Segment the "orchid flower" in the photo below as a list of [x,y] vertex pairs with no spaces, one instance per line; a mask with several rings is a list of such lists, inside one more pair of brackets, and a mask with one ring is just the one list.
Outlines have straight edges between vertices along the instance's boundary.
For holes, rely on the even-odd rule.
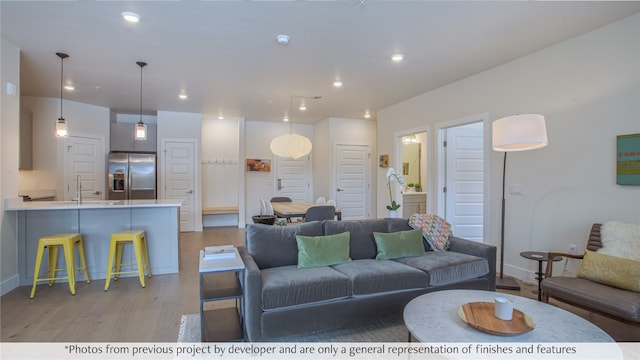
[[391,187],[391,182],[395,179],[399,190],[403,189],[405,185],[405,181],[404,176],[400,173],[396,172],[396,170],[392,168],[389,168],[386,175],[387,179],[388,186],[391,205],[386,206],[388,210],[396,210],[401,206],[395,202],[393,198]]

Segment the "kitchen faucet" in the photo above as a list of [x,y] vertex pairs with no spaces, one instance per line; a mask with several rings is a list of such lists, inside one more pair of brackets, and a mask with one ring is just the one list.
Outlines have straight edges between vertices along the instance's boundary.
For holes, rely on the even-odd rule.
[[81,176],[79,175],[77,175],[77,196],[76,201],[77,199],[77,204],[80,205],[82,204],[82,200],[81,181]]

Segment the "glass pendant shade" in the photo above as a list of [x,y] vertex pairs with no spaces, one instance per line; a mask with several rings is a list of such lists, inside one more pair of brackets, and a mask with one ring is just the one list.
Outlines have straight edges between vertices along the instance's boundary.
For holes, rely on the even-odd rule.
[[548,142],[544,115],[534,114],[521,114],[502,118],[494,121],[492,127],[492,138],[493,150],[506,152],[513,151],[520,151],[537,149],[546,146]]
[[65,119],[61,117],[56,122],[55,129],[55,133],[57,137],[67,137],[68,135],[67,123],[66,123]]
[[270,150],[276,155],[284,158],[297,159],[307,155],[312,151],[312,143],[308,138],[294,133],[284,134],[273,139],[270,144]]
[[142,122],[140,122],[135,125],[135,140],[143,140],[141,141],[147,140],[147,125]]

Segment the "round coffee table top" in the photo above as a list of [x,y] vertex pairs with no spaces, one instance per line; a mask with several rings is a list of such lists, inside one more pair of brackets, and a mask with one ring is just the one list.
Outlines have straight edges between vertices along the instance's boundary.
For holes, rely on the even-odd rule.
[[[597,326],[578,316],[552,305],[519,296],[482,290],[442,290],[419,296],[408,303],[404,310],[404,322],[411,334],[418,340],[422,342],[615,342],[610,336]],[[514,307],[532,318],[535,325],[534,329],[526,333],[513,336],[505,336],[489,334],[473,328],[460,319],[457,312],[459,307],[466,303],[473,302],[493,302],[496,296],[506,297],[513,302]]]

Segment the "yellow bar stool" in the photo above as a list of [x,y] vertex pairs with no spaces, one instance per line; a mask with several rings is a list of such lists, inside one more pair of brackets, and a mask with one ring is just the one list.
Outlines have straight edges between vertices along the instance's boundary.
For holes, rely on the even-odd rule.
[[[87,283],[91,283],[88,274],[83,247],[81,234],[77,233],[64,233],[45,236],[39,239],[36,258],[33,283],[30,298],[34,298],[37,284],[38,281],[48,281],[51,287],[55,280],[60,280],[67,279],[71,294],[75,296],[75,270],[79,270],[83,272]],[[48,277],[44,278],[39,277],[40,268],[45,247],[48,249]],[[63,248],[66,268],[57,268],[57,259],[59,246]],[[77,245],[81,267],[75,268],[74,246]],[[66,271],[67,276],[63,277],[57,277],[57,273],[61,271]]]
[[[104,291],[108,290],[112,274],[114,276],[114,280],[118,280],[119,274],[134,273],[138,273],[140,283],[143,288],[146,286],[145,282],[144,271],[146,270],[147,276],[151,279],[145,232],[140,230],[131,230],[127,231],[123,231],[112,234],[111,237],[107,272]],[[123,247],[127,243],[132,243],[136,259],[136,263],[121,264]],[[127,271],[121,271],[121,266],[133,267],[134,264],[138,269]],[[114,263],[114,256],[115,258],[115,266]]]

